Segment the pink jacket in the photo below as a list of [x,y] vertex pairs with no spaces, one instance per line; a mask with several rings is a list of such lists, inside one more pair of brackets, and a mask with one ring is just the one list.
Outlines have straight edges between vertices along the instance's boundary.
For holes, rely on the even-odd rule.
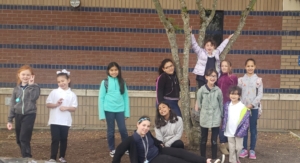
[[[199,46],[196,40],[194,35],[192,33],[191,37],[192,41],[192,47],[193,51],[197,54],[197,58],[198,58],[196,65],[193,71],[194,74],[204,76],[204,73],[207,61],[208,54],[206,50],[200,47]],[[214,56],[216,60],[216,69],[220,76],[220,58],[219,56],[227,44],[229,40],[227,39],[225,39],[219,46],[218,48],[213,51],[212,56]]]

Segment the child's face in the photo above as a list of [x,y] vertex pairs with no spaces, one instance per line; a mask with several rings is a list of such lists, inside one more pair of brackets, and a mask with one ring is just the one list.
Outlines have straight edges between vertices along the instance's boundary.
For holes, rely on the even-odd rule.
[[221,69],[222,73],[228,73],[229,72],[231,68],[226,61],[223,61],[221,64]]
[[165,73],[170,74],[170,75],[174,73],[174,66],[172,62],[169,62],[165,63],[164,67],[162,69]]
[[232,102],[238,102],[240,97],[241,96],[239,96],[237,91],[233,91],[235,92],[231,92],[229,96]]
[[137,132],[143,135],[144,135],[149,131],[150,127],[150,121],[146,120],[142,121],[139,125],[139,123],[137,123]]
[[164,116],[169,116],[170,112],[170,108],[165,104],[161,103],[159,106],[159,112],[161,116],[166,117]]
[[70,79],[68,79],[64,76],[59,76],[58,75],[57,80],[58,85],[61,89],[66,90],[69,88]]
[[217,80],[217,75],[214,71],[211,75],[207,76],[205,76],[206,79],[208,84],[213,85],[214,85],[214,84]]
[[117,67],[115,66],[111,67],[109,70],[109,74],[110,76],[115,78],[116,77],[118,76],[119,71]]
[[251,61],[248,61],[245,67],[247,74],[253,74],[256,67],[253,61],[249,60]]
[[210,55],[213,51],[214,49],[215,51],[215,47],[214,44],[213,46],[211,42],[207,42],[204,47],[204,48]]
[[18,76],[22,83],[22,85],[26,84],[25,85],[29,83],[29,81],[32,76],[31,72],[29,71],[31,70],[24,70],[20,72]]

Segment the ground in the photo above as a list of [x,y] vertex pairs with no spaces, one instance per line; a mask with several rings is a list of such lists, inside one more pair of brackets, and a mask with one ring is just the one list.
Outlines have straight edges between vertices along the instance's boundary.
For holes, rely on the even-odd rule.
[[[257,160],[241,159],[241,163],[300,163],[300,139],[292,136],[288,133],[263,132],[259,132],[257,146],[256,150],[257,154]],[[70,130],[68,144],[66,159],[69,163],[108,163],[112,160],[108,153],[108,148],[106,138],[106,131],[84,130]],[[49,160],[50,148],[51,139],[49,130],[35,130],[31,141],[33,158],[41,160]],[[20,151],[13,137],[9,137],[14,131],[0,130],[0,157],[20,157]],[[129,158],[126,154],[122,159],[122,163],[129,163]],[[116,138],[116,144],[120,143],[120,138],[117,133]],[[208,142],[208,157],[211,157],[209,144]],[[197,154],[199,154],[199,151],[191,151]],[[226,161],[228,163],[228,157]]]

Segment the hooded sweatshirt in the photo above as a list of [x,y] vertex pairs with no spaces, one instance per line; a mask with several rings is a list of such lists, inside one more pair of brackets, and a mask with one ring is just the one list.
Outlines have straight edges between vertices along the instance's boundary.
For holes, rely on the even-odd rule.
[[238,81],[238,86],[242,88],[242,94],[241,99],[242,103],[246,105],[246,106],[250,104],[253,106],[253,109],[258,109],[259,107],[260,102],[263,96],[263,87],[262,78],[260,78],[255,74],[249,77],[246,73],[244,76],[239,78]]
[[223,112],[223,98],[222,93],[218,86],[214,86],[210,91],[207,85],[204,85],[198,90],[197,95],[197,100],[200,111],[200,126],[206,128],[210,128],[219,127],[221,123],[221,119]]
[[230,101],[229,94],[229,92],[228,91],[231,86],[236,86],[238,82],[237,76],[233,74],[228,75],[228,73],[222,73],[222,74],[218,80],[218,84],[217,84],[220,89],[221,89],[223,96],[223,104],[224,104],[228,101]]
[[8,122],[13,122],[13,118],[15,117],[15,114],[23,114],[21,115],[35,114],[37,110],[36,103],[36,102],[40,95],[40,87],[36,84],[31,84],[33,85],[28,85],[24,87],[21,87],[20,85],[14,88],[11,99],[9,116],[8,117]]
[[166,99],[169,100],[179,100],[180,92],[180,88],[178,79],[176,73],[174,72],[175,73],[171,75],[166,73],[163,73],[157,78],[156,83],[156,90],[157,98],[156,100],[157,104]]
[[183,132],[183,122],[181,117],[177,116],[178,119],[179,120],[174,123],[171,123],[169,120],[166,125],[159,128],[153,128],[155,129],[156,137],[157,139],[163,142],[165,147],[170,147],[176,140],[180,140]]
[[104,80],[101,82],[98,101],[99,120],[106,119],[105,115],[105,111],[112,112],[124,112],[125,117],[130,117],[129,99],[127,87],[125,83],[124,84],[124,92],[125,93],[121,94],[120,89],[118,78],[116,78],[108,76],[108,86],[107,91],[104,84]]

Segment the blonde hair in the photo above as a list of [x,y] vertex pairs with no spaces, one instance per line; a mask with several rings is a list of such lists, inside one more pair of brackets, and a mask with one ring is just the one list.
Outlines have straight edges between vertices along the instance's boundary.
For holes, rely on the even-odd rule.
[[20,85],[21,83],[21,79],[20,81],[19,75],[22,71],[29,70],[32,76],[33,75],[34,75],[33,69],[28,65],[24,65],[22,66],[18,69],[16,77],[17,77],[17,85]]
[[232,70],[231,67],[232,65],[230,61],[226,60],[222,60],[220,64],[220,68],[223,62],[226,62],[229,67],[228,68],[228,75],[231,74],[232,74]]

